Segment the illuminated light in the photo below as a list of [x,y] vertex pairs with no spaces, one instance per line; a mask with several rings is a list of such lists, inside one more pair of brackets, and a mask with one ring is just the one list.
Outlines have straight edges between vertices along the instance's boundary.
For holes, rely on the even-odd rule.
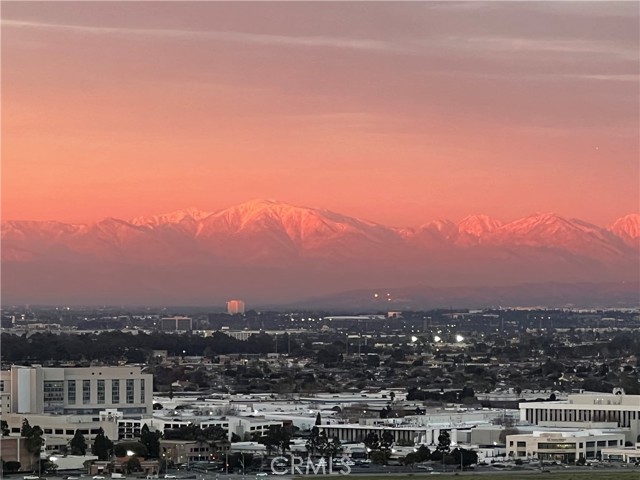
[[418,337],[414,336],[411,337],[411,342],[415,342],[414,343],[418,340]]
[[457,336],[456,334],[456,340],[457,342],[461,342],[465,339],[464,338],[463,336],[458,334]]
[[374,293],[374,298],[378,298],[379,296],[379,294],[378,293]]
[[439,342],[441,341],[441,337],[440,337],[436,335],[435,337],[434,335],[434,340],[435,342]]
[[135,455],[135,452],[131,450],[127,450],[127,456],[131,456]]

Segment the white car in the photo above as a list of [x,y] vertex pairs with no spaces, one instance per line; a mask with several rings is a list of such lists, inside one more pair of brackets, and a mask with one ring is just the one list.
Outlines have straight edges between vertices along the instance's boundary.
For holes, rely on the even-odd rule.
[[26,475],[22,478],[25,480],[39,480],[40,477],[36,475]]
[[164,477],[164,479],[176,479],[177,477],[176,475],[170,474],[165,474]]
[[100,475],[96,475],[92,477],[92,480],[105,480],[105,477]]
[[263,477],[268,476],[268,473],[264,472],[258,472],[257,474],[256,472],[256,477]]

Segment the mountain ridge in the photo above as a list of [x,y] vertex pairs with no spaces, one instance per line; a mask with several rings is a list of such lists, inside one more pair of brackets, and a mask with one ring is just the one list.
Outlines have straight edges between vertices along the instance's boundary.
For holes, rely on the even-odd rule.
[[327,210],[295,206],[270,200],[255,200],[213,212],[191,208],[128,220],[106,218],[91,224],[68,224],[60,222],[2,221],[3,296],[27,299],[32,292],[57,298],[75,298],[75,294],[97,295],[104,290],[103,301],[116,301],[139,295],[152,301],[159,299],[206,298],[211,295],[287,300],[341,290],[365,288],[383,282],[390,286],[431,283],[438,287],[470,285],[505,285],[526,282],[616,282],[637,280],[639,273],[640,214],[622,216],[606,228],[551,213],[538,213],[504,223],[485,215],[470,215],[456,224],[449,220],[431,221],[415,227],[397,228],[344,215]]

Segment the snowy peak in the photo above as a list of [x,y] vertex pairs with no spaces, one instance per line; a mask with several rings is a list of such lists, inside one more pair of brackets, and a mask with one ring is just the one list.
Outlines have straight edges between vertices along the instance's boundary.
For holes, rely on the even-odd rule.
[[130,223],[139,226],[157,226],[165,224],[178,224],[187,221],[199,221],[207,217],[213,213],[209,212],[205,212],[194,207],[190,207],[185,209],[163,214],[152,216],[142,216],[132,219]]
[[222,260],[236,258],[273,258],[293,260],[303,258],[345,259],[383,258],[411,258],[436,252],[443,255],[450,253],[470,255],[501,251],[514,255],[534,249],[546,252],[551,250],[597,259],[637,254],[636,244],[640,236],[640,214],[627,215],[617,220],[607,229],[576,219],[568,219],[554,213],[538,213],[504,224],[486,215],[471,215],[456,224],[448,220],[436,220],[415,228],[393,228],[321,209],[296,206],[272,200],[257,199],[212,213],[195,208],[189,208],[159,215],[138,217],[130,221],[108,218],[89,225],[75,225],[53,222],[8,221],[2,222],[3,257],[27,258],[29,255],[11,255],[9,248],[16,252],[26,252],[45,256],[55,252],[92,254],[99,259],[105,250],[129,258],[153,254],[160,258],[183,258],[199,255]]
[[627,237],[627,238],[636,240],[640,238],[640,214],[630,214],[619,218],[608,227],[609,231],[623,238]]
[[471,215],[466,217],[461,221],[459,222],[458,227],[459,232],[471,235],[476,237],[480,237],[487,233],[493,232],[502,226],[502,222],[486,215]]
[[499,235],[505,235],[513,237],[526,237],[539,240],[559,238],[584,234],[598,234],[604,230],[601,228],[583,221],[575,219],[568,219],[554,213],[537,213],[532,215],[506,224],[497,229],[495,233]]
[[268,239],[290,247],[298,251],[312,250],[333,245],[341,251],[356,249],[363,241],[378,244],[383,243],[392,238],[399,238],[393,229],[326,210],[295,206],[271,200],[254,200],[215,213],[203,221],[197,235],[201,238],[224,235],[245,238]]

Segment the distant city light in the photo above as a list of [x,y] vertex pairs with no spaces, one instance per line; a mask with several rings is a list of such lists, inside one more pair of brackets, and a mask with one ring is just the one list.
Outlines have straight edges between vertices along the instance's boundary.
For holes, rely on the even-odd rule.
[[414,336],[411,337],[411,342],[415,343],[416,342],[418,341],[418,337]]
[[435,337],[434,335],[434,340],[435,342],[439,342],[441,341],[441,337],[440,337],[436,335]]
[[456,340],[457,342],[461,342],[465,339],[464,338],[463,336],[458,334],[457,336],[456,334]]

